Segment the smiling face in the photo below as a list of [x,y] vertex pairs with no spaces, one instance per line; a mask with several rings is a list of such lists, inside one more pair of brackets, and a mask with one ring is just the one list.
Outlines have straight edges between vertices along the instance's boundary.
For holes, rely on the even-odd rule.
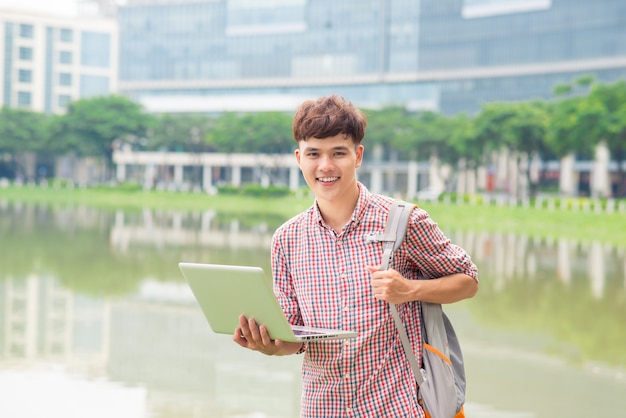
[[310,138],[306,140],[299,141],[299,146],[295,153],[296,158],[306,182],[314,193],[318,203],[329,208],[334,205],[351,204],[355,203],[359,193],[356,176],[356,170],[361,164],[363,156],[363,145],[355,144],[351,138],[343,134],[339,134],[325,138]]

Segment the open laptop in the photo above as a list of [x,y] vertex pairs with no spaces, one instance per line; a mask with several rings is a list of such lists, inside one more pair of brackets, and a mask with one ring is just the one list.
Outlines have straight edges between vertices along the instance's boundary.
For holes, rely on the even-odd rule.
[[272,284],[261,267],[208,264],[180,262],[179,267],[190,287],[213,331],[217,333],[232,335],[239,326],[239,316],[244,313],[248,318],[253,317],[258,324],[266,326],[272,339],[278,339],[291,342],[330,339],[343,339],[356,337],[358,333],[351,331],[295,326],[289,324],[272,290]]

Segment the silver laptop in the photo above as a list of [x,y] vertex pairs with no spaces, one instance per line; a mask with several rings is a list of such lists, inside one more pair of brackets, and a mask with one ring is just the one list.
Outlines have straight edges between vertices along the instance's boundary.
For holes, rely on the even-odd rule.
[[180,262],[179,267],[190,287],[213,331],[217,333],[232,335],[239,326],[239,318],[241,314],[254,318],[258,324],[266,326],[272,339],[278,339],[290,342],[328,339],[343,339],[356,337],[358,333],[351,331],[297,326],[293,326],[289,324],[272,290],[272,283],[261,267],[208,264]]

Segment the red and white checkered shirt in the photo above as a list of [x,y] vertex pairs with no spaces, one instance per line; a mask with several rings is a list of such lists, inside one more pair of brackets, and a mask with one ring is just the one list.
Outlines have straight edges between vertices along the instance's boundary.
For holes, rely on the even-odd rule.
[[[393,200],[388,197],[371,193],[359,182],[360,195],[351,219],[339,234],[325,224],[316,205],[288,221],[277,230],[272,240],[272,267],[275,294],[291,324],[358,331],[358,337],[353,339],[312,342],[306,344],[302,372],[303,377],[301,417],[423,417],[424,413],[417,403],[416,383],[389,310],[388,303],[374,298],[370,287],[370,275],[365,266],[381,264],[382,243],[366,242],[367,235],[383,233]],[[395,253],[393,267],[408,279],[428,279],[463,272],[477,280],[477,269],[465,251],[450,242],[424,210],[416,209],[412,213],[405,241]],[[410,302],[397,306],[413,348],[421,364],[421,343],[418,302]]]

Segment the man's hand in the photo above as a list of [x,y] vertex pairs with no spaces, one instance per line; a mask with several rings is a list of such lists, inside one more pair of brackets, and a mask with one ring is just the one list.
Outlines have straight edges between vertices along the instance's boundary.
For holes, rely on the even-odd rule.
[[253,318],[247,319],[245,315],[241,315],[239,318],[240,327],[236,329],[233,335],[233,341],[242,347],[268,355],[285,355],[294,354],[298,352],[302,345],[300,342],[285,342],[278,339],[272,340],[269,335],[267,328],[263,325],[259,326]]
[[371,285],[374,297],[391,303],[398,304],[417,300],[426,302],[444,304],[457,302],[474,296],[478,290],[478,281],[471,276],[461,273],[455,273],[429,280],[409,280],[393,269],[381,271],[379,266],[365,266],[371,274]]
[[371,274],[371,285],[374,297],[379,300],[383,300],[389,303],[398,304],[404,303],[413,300],[415,282],[404,278],[400,273],[393,269],[381,271],[379,266],[365,266]]

